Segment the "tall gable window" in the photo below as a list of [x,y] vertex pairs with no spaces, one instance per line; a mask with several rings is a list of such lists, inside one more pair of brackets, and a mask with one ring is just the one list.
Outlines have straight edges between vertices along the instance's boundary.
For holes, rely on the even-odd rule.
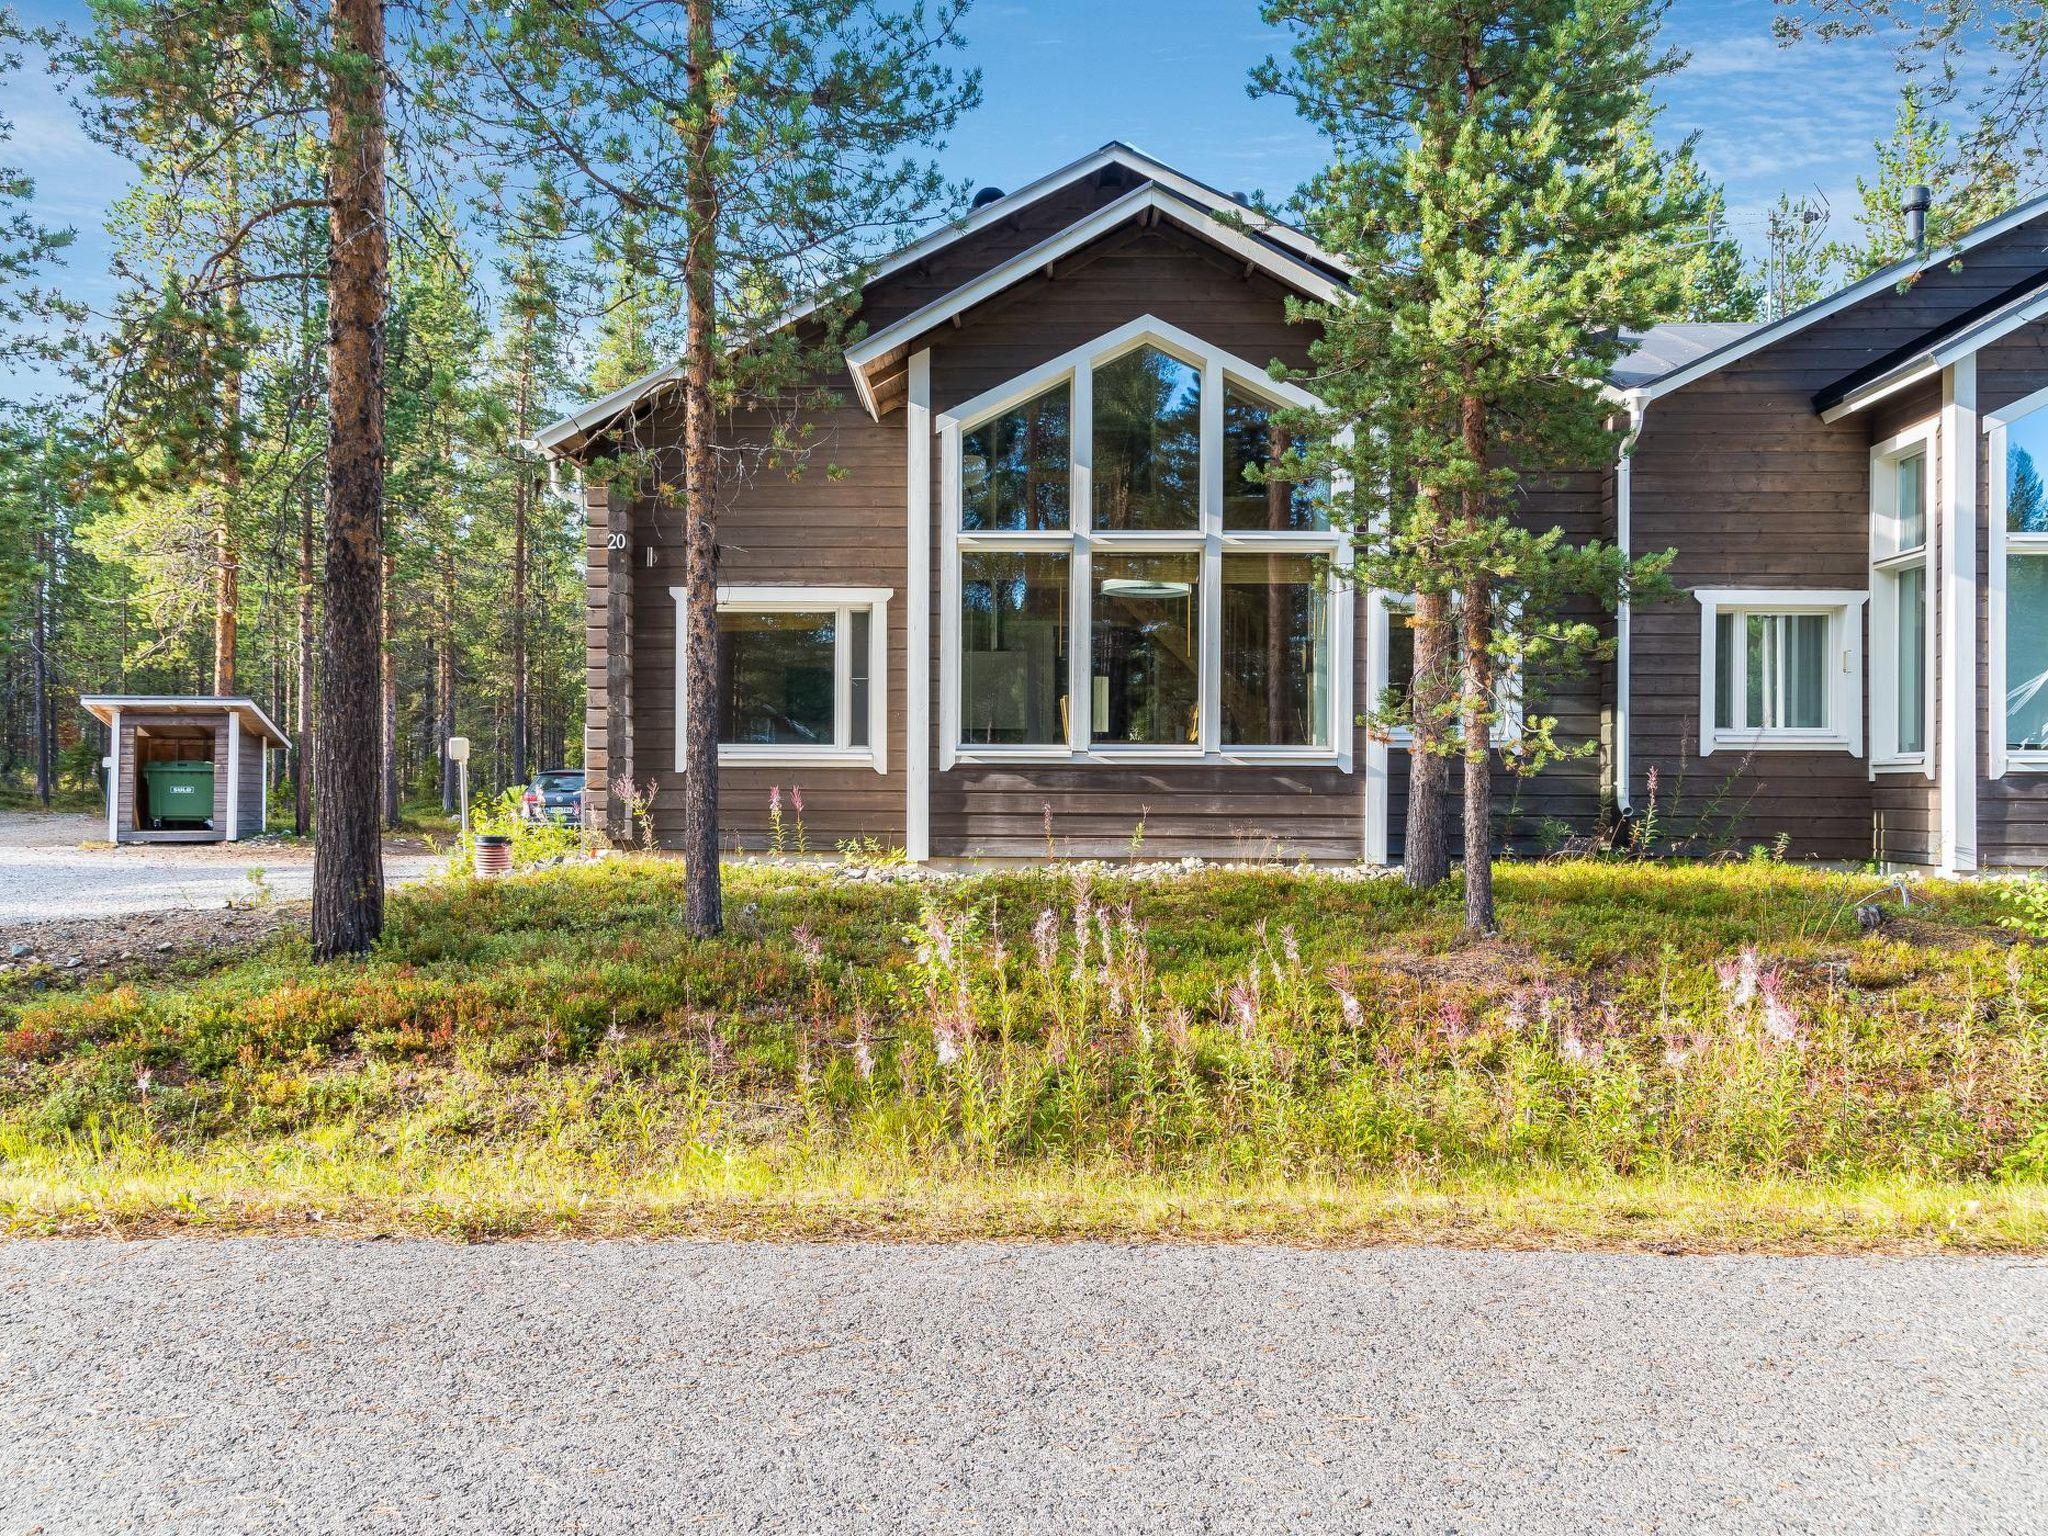
[[1277,418],[1287,407],[1313,407],[1312,398],[1176,328],[1146,318],[941,416],[945,507],[941,661],[942,767],[958,761],[1302,761],[1348,766],[1350,594],[1328,574],[1345,541],[1329,529],[1318,490],[1261,478],[1287,451]]
[[2048,390],[2042,390],[1986,418],[1991,450],[1990,475],[1992,489],[1990,571],[1992,718],[1991,770],[1995,778],[2008,771],[2048,772]]
[[1933,777],[1935,764],[1931,749],[1935,633],[1930,573],[1933,568],[1932,519],[1929,514],[1933,425],[1929,422],[1877,446],[1871,456],[1871,570],[1870,589],[1872,766],[1875,771],[1918,769]]

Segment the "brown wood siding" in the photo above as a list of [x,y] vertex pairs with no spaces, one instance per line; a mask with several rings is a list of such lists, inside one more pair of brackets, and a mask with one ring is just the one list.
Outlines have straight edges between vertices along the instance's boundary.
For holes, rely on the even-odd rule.
[[[811,851],[829,853],[842,843],[864,838],[892,848],[904,843],[904,640],[906,621],[905,457],[902,412],[877,424],[851,401],[805,418],[815,435],[809,464],[799,477],[763,471],[731,490],[719,512],[719,585],[889,588],[887,773],[864,766],[723,766],[719,778],[721,842],[730,850],[758,850],[770,845],[770,788],[780,787],[793,848],[792,788],[802,789],[805,833]],[[657,842],[672,844],[681,837],[681,780],[674,770],[678,715],[676,601],[669,590],[684,583],[680,512],[657,500],[642,497],[633,506],[631,579],[633,604],[632,713],[636,781],[655,784],[652,816]],[[764,440],[768,423],[743,419],[732,428],[734,442]],[[653,429],[657,441],[679,433],[679,423],[668,417]]]
[[[2001,779],[1982,778],[1978,788],[1977,838],[1981,867],[2048,868],[2048,775],[2010,771]],[[1978,357],[1978,405],[1981,414],[1995,411],[2048,386],[2048,322],[2036,322],[1985,349]],[[1979,745],[1980,774],[1989,763],[1990,732],[2004,729],[2004,701],[1993,693],[1989,675],[1989,605],[1988,592],[1991,475],[2003,473],[2003,465],[1990,465],[1987,446],[1980,435],[1979,486],[1979,679],[1980,715],[1986,724]]]
[[[252,731],[244,729],[239,736],[239,763],[238,776],[239,804],[236,815],[237,837],[247,838],[258,836],[263,831],[264,799],[265,792],[263,738]],[[217,795],[225,798],[225,785],[217,786]]]
[[[1962,262],[1930,269],[1906,292],[1886,291],[1651,404],[1633,468],[1633,546],[1638,552],[1677,549],[1672,578],[1682,590],[1705,586],[1868,589],[1868,452],[1874,430],[1866,412],[1827,424],[1813,411],[1813,396],[1827,385],[1893,352],[2045,267],[2040,219],[1973,250]],[[1664,823],[1679,830],[1718,798],[1728,836],[1745,843],[1785,836],[1796,854],[1851,860],[1870,856],[1877,803],[1865,759],[1842,752],[1699,755],[1699,607],[1689,596],[1637,611],[1634,623],[1631,762],[1635,805],[1643,808],[1647,773],[1660,771]]]
[[[610,696],[609,682],[614,660],[610,631],[610,564],[607,543],[610,530],[609,495],[603,486],[584,487],[586,596],[583,619],[586,644],[586,711],[584,729],[585,823],[597,827],[605,827],[609,804],[609,768],[608,735]],[[630,650],[620,663],[630,665]]]

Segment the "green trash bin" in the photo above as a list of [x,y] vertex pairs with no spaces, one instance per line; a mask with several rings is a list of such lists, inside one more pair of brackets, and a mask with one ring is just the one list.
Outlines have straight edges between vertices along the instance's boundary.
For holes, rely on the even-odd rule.
[[154,830],[192,829],[210,826],[214,810],[214,763],[203,761],[163,761],[147,763],[144,768],[150,826]]

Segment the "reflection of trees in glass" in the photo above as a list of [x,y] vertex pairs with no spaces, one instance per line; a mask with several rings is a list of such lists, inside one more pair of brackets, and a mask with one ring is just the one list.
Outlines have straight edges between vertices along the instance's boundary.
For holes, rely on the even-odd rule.
[[2006,602],[2007,672],[2007,744],[2013,750],[2048,750],[2048,555],[2013,556],[2008,563]]
[[1248,466],[1262,468],[1281,459],[1289,448],[1289,436],[1274,418],[1273,408],[1263,401],[1226,384],[1223,417],[1223,526],[1234,531],[1307,531],[1322,526],[1312,488],[1278,482],[1254,483],[1245,479]]
[[2008,531],[2023,533],[2048,533],[2048,494],[2033,456],[2026,448],[2014,442],[2008,453]]
[[832,614],[722,613],[718,614],[721,743],[833,745],[835,738],[834,699],[836,668],[836,620]]
[[1091,662],[1095,693],[1091,732],[1095,740],[1162,745],[1187,745],[1199,741],[1199,671],[1197,663],[1200,558],[1199,554],[1114,555],[1098,550],[1094,557]]
[[1191,529],[1198,525],[1200,465],[1200,375],[1197,369],[1148,345],[1095,369],[1093,379],[1093,523],[1100,529]]
[[1314,580],[1313,560],[1301,555],[1227,555],[1222,563],[1222,657],[1221,736],[1225,745],[1324,746],[1327,691],[1327,631],[1324,587]]
[[1071,479],[1071,415],[1069,387],[1064,383],[988,421],[962,436],[962,528],[968,531],[1068,528]]
[[1066,637],[1068,618],[1067,561],[1063,555],[1014,552],[969,552],[962,555],[960,643],[961,655],[961,738],[964,742],[990,744],[1058,744],[1066,740],[1068,677]]

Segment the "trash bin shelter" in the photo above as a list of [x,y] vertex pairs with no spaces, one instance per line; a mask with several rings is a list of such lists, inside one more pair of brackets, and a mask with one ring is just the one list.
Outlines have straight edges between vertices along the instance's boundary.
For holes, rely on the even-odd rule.
[[108,840],[119,843],[234,841],[267,829],[267,754],[272,748],[289,749],[289,740],[251,698],[242,697],[137,695],[88,695],[80,700],[85,709],[109,728],[112,743],[107,762]]

